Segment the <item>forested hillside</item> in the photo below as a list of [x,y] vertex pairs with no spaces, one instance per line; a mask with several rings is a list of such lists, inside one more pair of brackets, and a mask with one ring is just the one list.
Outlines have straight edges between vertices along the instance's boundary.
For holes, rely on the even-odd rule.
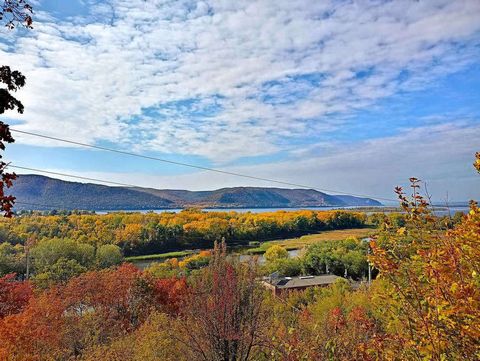
[[52,207],[59,209],[83,209],[88,210],[111,209],[140,209],[173,208],[173,202],[160,197],[152,197],[151,195],[126,188],[118,187],[112,187],[95,184],[88,184],[76,182],[67,182],[43,176],[35,175],[19,175],[12,188],[12,192],[16,197],[19,202],[25,202],[25,204],[20,203],[14,208],[19,209],[52,209]]
[[338,206],[376,206],[382,204],[372,199],[329,195],[312,189],[292,189],[247,187],[223,188],[218,190],[210,191],[162,190],[147,188],[136,188],[114,187],[65,181],[38,175],[20,175],[11,190],[17,198],[18,202],[15,209],[51,209],[118,210],[169,209],[190,207],[221,208],[278,208],[301,207]]

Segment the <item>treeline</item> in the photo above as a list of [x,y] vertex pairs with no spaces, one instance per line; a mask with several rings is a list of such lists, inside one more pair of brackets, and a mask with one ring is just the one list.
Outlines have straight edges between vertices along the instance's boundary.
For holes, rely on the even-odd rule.
[[15,273],[18,279],[30,278],[39,288],[46,288],[53,284],[60,282],[64,282],[89,270],[96,270],[110,267],[119,264],[123,262],[123,256],[119,247],[115,245],[109,244],[102,245],[95,247],[89,244],[80,243],[67,239],[53,238],[55,239],[44,239],[34,244],[23,246],[18,244],[14,246],[7,242],[0,243],[0,277],[7,274]]
[[268,248],[265,253],[265,263],[262,267],[262,271],[266,274],[270,274],[276,272],[283,276],[315,275],[328,274],[333,274],[356,280],[366,279],[368,276],[368,265],[367,258],[369,250],[369,242],[366,240],[359,240],[353,237],[350,237],[344,240],[328,241],[323,241],[310,245],[296,257],[290,257],[287,250],[283,247],[278,245],[274,245]]
[[150,213],[145,214],[135,213],[115,213],[104,215],[78,214],[41,216],[37,215],[25,215],[10,219],[1,219],[0,224],[0,240],[15,245],[24,245],[28,242],[35,243],[45,239],[69,239],[79,243],[89,244],[95,247],[106,244],[113,244],[119,246],[125,256],[160,253],[189,248],[211,248],[216,240],[225,239],[227,244],[244,243],[296,236],[326,230],[350,228],[365,226],[366,216],[361,213],[345,211],[296,211],[292,212],[282,211],[262,213],[210,212],[195,210],[186,210],[178,213],[169,212],[160,214]]

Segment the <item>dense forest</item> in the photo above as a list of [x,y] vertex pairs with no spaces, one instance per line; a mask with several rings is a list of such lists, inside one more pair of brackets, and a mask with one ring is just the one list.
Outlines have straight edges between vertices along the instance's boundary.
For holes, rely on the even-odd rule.
[[28,215],[0,220],[0,240],[15,245],[24,245],[28,241],[34,244],[46,239],[69,239],[96,247],[107,244],[119,245],[125,255],[151,254],[189,248],[211,248],[214,241],[224,239],[229,244],[247,243],[251,241],[257,241],[294,236],[326,230],[360,227],[365,225],[366,217],[363,213],[344,211],[302,211],[288,212],[284,211],[260,213],[210,212],[195,210],[187,210],[177,213],[169,212],[160,214],[150,213],[115,213],[103,215],[88,214],[56,215],[52,216],[36,215]]

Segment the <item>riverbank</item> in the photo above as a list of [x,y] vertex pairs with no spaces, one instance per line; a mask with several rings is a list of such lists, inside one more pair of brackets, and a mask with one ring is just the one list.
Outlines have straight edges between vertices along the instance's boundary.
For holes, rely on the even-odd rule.
[[[247,256],[250,255],[262,255],[271,245],[280,245],[284,247],[290,252],[302,249],[312,244],[323,241],[331,241],[342,240],[350,237],[354,237],[359,239],[374,235],[376,228],[365,227],[363,228],[357,228],[337,230],[326,231],[294,238],[275,240],[263,242],[259,247],[249,246],[233,247],[229,249],[233,253]],[[162,262],[171,258],[183,258],[199,252],[202,250],[186,250],[184,251],[177,251],[158,254],[135,256],[125,258],[126,261],[134,264],[140,268],[146,268],[151,264],[157,262]]]
[[323,241],[333,241],[345,239],[349,237],[354,237],[359,239],[367,237],[372,235],[376,232],[376,228],[365,227],[363,228],[357,228],[337,230],[326,231],[294,238],[280,240],[276,240],[264,242],[258,247],[246,249],[244,252],[248,254],[263,254],[270,247],[274,245],[280,245],[290,251],[300,249],[315,243]]
[[196,253],[196,251],[190,250],[192,251],[189,250],[185,251],[177,251],[158,254],[135,256],[125,257],[125,261],[134,263],[138,261],[160,260],[165,260],[171,258],[176,258],[185,257],[192,254]]

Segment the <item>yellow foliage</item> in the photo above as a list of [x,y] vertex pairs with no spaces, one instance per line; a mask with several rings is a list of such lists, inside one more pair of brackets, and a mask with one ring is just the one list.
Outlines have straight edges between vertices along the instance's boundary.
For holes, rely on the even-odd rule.
[[[453,229],[443,233],[431,231],[435,228],[435,221],[421,203],[414,209],[415,215],[410,216],[406,226],[394,232],[387,232],[376,242],[372,243],[374,253],[371,259],[380,272],[380,276],[385,280],[384,289],[376,289],[378,305],[395,327],[394,331],[407,341],[411,358],[417,354],[426,359],[441,360],[445,359],[460,360],[477,359],[480,355],[480,287],[477,272],[480,268],[480,211],[476,204],[472,203],[470,213]],[[414,211],[406,205],[406,212]]]

